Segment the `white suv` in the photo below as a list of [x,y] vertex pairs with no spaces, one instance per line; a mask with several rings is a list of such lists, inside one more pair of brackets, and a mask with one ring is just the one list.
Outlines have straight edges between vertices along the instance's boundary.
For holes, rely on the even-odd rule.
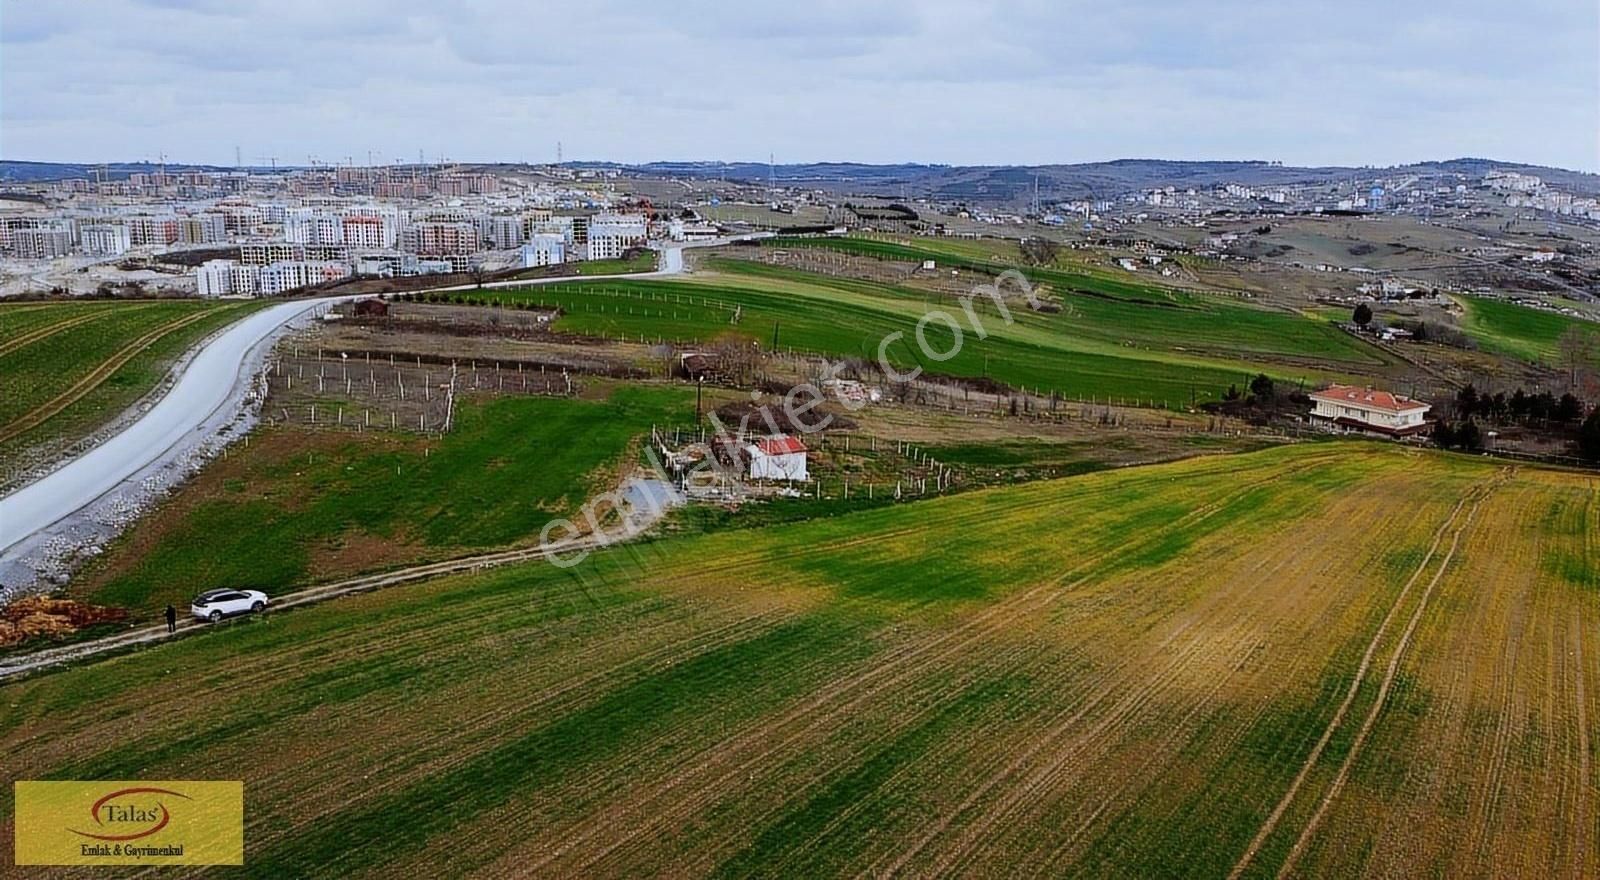
[[251,590],[215,589],[202,593],[193,600],[191,607],[191,615],[196,619],[216,622],[227,616],[262,611],[269,602],[268,596],[262,592]]

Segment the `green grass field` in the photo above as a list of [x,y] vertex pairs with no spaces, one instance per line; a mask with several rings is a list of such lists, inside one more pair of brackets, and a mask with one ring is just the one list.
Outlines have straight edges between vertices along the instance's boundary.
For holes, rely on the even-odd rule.
[[620,387],[602,401],[559,398],[507,398],[460,406],[454,431],[437,440],[387,434],[309,434],[289,428],[265,432],[212,466],[180,496],[110,548],[74,589],[93,601],[124,606],[146,615],[221,583],[274,591],[315,578],[535,541],[546,521],[577,509],[622,464],[628,447],[655,423],[692,416],[692,392],[679,388]]
[[[1036,313],[1021,305],[1009,310],[1011,322],[986,298],[973,303],[984,339],[959,304],[918,291],[850,279],[825,277],[748,261],[710,260],[717,273],[690,281],[636,281],[572,282],[496,293],[498,299],[560,306],[566,313],[556,324],[561,330],[635,340],[700,341],[731,331],[748,335],[763,345],[834,356],[877,360],[880,342],[898,332],[884,352],[897,369],[972,378],[985,376],[1016,387],[1104,401],[1110,399],[1174,407],[1219,397],[1226,388],[1261,370],[1287,382],[1314,382],[1385,371],[1393,364],[1387,356],[1324,323],[1211,298],[1176,294],[1164,299],[1066,295],[1062,314]],[[960,349],[947,322],[926,323],[927,353],[955,355],[942,361],[929,357],[916,342],[917,321],[934,308],[945,310],[962,330]]]
[[0,396],[0,454],[17,454],[31,446],[76,438],[94,430],[154,387],[163,378],[172,362],[204,337],[266,304],[262,302],[212,302],[197,300],[55,303],[0,307],[0,375],[5,375],[6,393]]
[[[15,779],[243,777],[246,791],[246,872],[253,876],[842,876],[904,874],[1253,877],[1391,875],[1501,877],[1510,863],[1532,876],[1595,876],[1600,856],[1586,844],[1600,818],[1593,731],[1600,667],[1593,571],[1600,556],[1600,490],[1592,478],[1365,443],[1325,443],[1101,473],[886,507],[776,528],[670,538],[609,550],[570,570],[538,563],[370,594],[232,624],[174,643],[0,687],[0,748]],[[11,791],[0,794],[0,834],[9,832]]]
[[1600,324],[1485,297],[1460,296],[1455,299],[1466,309],[1462,328],[1485,350],[1549,365],[1559,365],[1559,339],[1572,328],[1586,330],[1600,340]]

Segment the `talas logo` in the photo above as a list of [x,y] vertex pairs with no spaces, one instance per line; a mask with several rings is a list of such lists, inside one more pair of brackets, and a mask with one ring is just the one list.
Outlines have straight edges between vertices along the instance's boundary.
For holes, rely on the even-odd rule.
[[58,782],[24,781],[15,782],[15,864],[22,865],[243,865],[243,782],[233,781],[139,781]]
[[164,802],[157,800],[135,800],[135,796],[154,796],[163,795],[190,800],[189,796],[169,789],[153,787],[134,787],[112,791],[94,802],[89,811],[97,827],[109,832],[114,828],[126,829],[125,833],[98,833],[69,829],[80,836],[102,841],[119,842],[136,840],[158,833],[170,823],[171,815]]

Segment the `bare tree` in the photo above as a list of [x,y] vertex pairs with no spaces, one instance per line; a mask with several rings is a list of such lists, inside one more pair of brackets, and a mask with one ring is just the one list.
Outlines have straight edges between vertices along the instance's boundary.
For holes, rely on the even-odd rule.
[[750,384],[762,361],[762,353],[756,340],[748,335],[730,331],[719,335],[710,342],[708,349],[716,358],[718,370],[732,382],[742,386]]
[[1571,326],[1557,340],[1558,364],[1568,372],[1569,388],[1578,389],[1596,381],[1600,370],[1600,332],[1578,326]]
[[1037,266],[1048,266],[1053,265],[1059,252],[1059,245],[1055,240],[1034,236],[1022,239],[1019,245],[1019,249],[1023,260],[1030,265]]

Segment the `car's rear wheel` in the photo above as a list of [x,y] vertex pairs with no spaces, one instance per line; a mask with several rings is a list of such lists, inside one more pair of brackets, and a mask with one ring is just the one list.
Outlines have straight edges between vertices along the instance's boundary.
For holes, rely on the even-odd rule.
[[213,610],[208,616],[209,622],[215,623],[221,620],[223,615],[219,610]]
[[260,601],[255,601],[251,607],[252,612],[258,613],[262,611],[264,607],[264,603]]

